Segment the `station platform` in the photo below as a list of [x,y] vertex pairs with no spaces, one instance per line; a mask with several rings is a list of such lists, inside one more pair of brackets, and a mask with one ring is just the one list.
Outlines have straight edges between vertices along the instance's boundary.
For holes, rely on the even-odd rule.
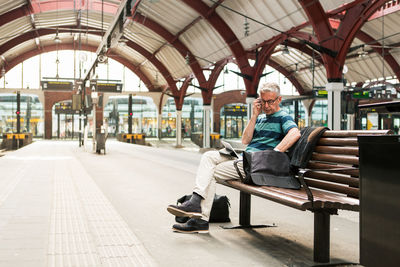
[[[230,213],[231,223],[211,223],[209,234],[184,234],[174,233],[171,228],[175,218],[165,210],[168,204],[174,204],[180,196],[191,193],[198,164],[201,156],[200,152],[174,148],[174,144],[166,142],[157,147],[136,145],[107,140],[107,154],[96,154],[78,147],[78,141],[37,141],[16,151],[8,152],[0,158],[0,266],[38,267],[45,266],[241,266],[317,266],[312,260],[313,232],[313,213],[298,211],[257,197],[252,197],[252,224],[274,224],[278,227],[242,230],[223,230],[220,225],[238,225],[239,192],[219,185],[216,193],[229,196],[231,206]],[[340,212],[338,216],[331,216],[331,267],[345,262],[354,263],[359,262],[359,214],[354,212]]]

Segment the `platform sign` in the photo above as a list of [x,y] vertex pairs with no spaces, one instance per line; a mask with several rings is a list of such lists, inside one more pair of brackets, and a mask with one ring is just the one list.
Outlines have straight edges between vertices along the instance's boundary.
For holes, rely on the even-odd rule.
[[118,93],[122,92],[122,84],[120,83],[103,83],[97,82],[97,91],[100,92],[105,92]]
[[73,89],[73,84],[72,82],[62,81],[41,81],[42,90],[46,90],[63,91],[72,91]]
[[95,80],[91,80],[90,83],[90,89],[92,92],[97,91],[97,81]]
[[62,101],[64,102],[60,102],[56,104],[55,105],[55,114],[75,114],[79,112],[74,110],[72,108],[72,101]]
[[225,105],[224,108],[224,115],[229,116],[247,116],[247,107],[243,105]]
[[320,98],[327,98],[328,96],[328,92],[325,90],[314,90],[313,93],[315,97]]
[[75,80],[75,89],[78,93],[82,91],[83,87],[83,81],[81,80]]

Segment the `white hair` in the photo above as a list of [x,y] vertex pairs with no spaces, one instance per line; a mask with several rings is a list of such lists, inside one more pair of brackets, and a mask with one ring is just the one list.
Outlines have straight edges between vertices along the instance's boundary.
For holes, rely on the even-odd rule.
[[262,84],[259,88],[259,94],[267,92],[272,92],[276,93],[277,96],[280,96],[280,88],[278,84],[277,83],[269,82],[271,83],[266,83]]

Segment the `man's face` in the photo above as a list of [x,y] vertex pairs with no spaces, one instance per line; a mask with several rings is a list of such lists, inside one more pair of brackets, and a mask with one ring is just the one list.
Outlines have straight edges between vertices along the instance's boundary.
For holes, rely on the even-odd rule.
[[262,104],[262,109],[265,113],[266,115],[270,115],[275,113],[275,112],[279,111],[280,108],[279,105],[281,101],[281,96],[276,96],[278,95],[274,92],[265,92],[260,94],[262,95],[260,96]]

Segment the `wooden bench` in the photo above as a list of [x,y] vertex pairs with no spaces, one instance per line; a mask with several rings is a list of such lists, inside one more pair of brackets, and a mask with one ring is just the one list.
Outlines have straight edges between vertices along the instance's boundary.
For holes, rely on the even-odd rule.
[[384,135],[393,133],[389,130],[365,131],[337,131],[329,130],[323,134],[313,152],[312,158],[307,166],[306,170],[300,170],[297,177],[302,184],[301,190],[295,190],[273,187],[249,185],[243,183],[239,180],[231,180],[220,183],[235,189],[240,190],[240,199],[239,224],[244,227],[251,227],[250,220],[251,195],[255,195],[300,210],[314,212],[314,261],[325,263],[330,261],[330,215],[336,214],[339,209],[344,210],[359,211],[359,174],[358,163],[359,165],[357,135]]

